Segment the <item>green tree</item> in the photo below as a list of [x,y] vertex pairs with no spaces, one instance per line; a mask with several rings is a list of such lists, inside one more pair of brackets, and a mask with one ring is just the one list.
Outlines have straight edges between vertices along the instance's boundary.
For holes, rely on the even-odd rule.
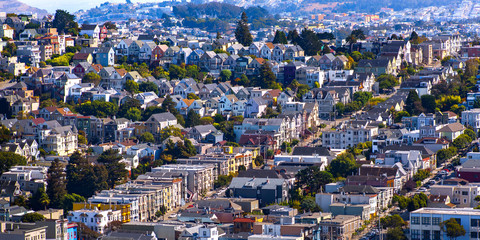
[[121,117],[129,119],[136,119],[136,111],[129,111],[132,109],[132,108],[140,111],[141,107],[141,105],[140,101],[134,98],[127,98],[127,100],[122,104],[118,110],[117,117]]
[[125,167],[125,163],[118,162],[123,159],[122,158],[118,151],[119,150],[110,149],[105,151],[101,154],[97,160],[98,162],[103,164],[106,168],[108,172],[108,177],[107,181],[110,188],[114,188],[115,185],[126,181],[128,176],[128,172]]
[[167,138],[171,136],[178,137],[183,137],[180,129],[173,126],[169,126],[160,130],[160,137],[162,142],[167,139]]
[[262,88],[279,89],[282,87],[277,83],[276,82],[276,77],[268,63],[263,63],[259,70],[259,74],[255,79],[255,83],[253,85],[258,86]]
[[66,175],[64,171],[64,168],[59,159],[55,159],[52,163],[47,172],[47,193],[50,200],[51,205],[54,207],[62,206],[64,196],[67,194],[66,183]]
[[10,141],[11,137],[12,138],[10,129],[9,129],[6,127],[2,125],[0,128],[0,144],[6,143],[6,142]]
[[147,132],[143,133],[140,137],[140,140],[141,142],[154,143],[155,141],[154,137],[151,132]]
[[80,202],[85,202],[85,198],[84,197],[74,193],[70,194],[67,194],[64,196],[62,205],[65,213],[66,212],[73,210],[73,203]]
[[355,160],[353,154],[349,153],[345,153],[338,156],[334,159],[332,161],[328,168],[329,168],[329,172],[335,177],[346,177],[356,172],[357,169],[357,165]]
[[169,75],[171,79],[182,79],[186,77],[186,73],[187,73],[185,69],[177,65],[171,64],[169,68]]
[[23,215],[21,219],[22,222],[32,223],[41,221],[45,220],[45,217],[38,213],[34,212],[32,213],[28,213]]
[[163,205],[161,205],[159,209],[155,214],[156,217],[159,218],[163,216],[167,213],[167,208]]
[[243,45],[246,46],[250,46],[253,41],[253,38],[250,32],[248,24],[248,18],[245,12],[242,12],[241,18],[237,23],[236,29],[235,32],[235,36],[238,42]]
[[69,161],[66,168],[67,182],[67,189],[70,194],[74,193],[87,198],[93,195],[96,191],[100,191],[108,188],[107,180],[108,176],[108,173],[104,165],[96,165],[94,166],[89,163],[87,159],[82,156],[79,152],[74,152],[70,157]]
[[190,109],[187,114],[187,117],[185,121],[185,127],[193,127],[201,124],[200,117],[201,116],[192,109]]
[[57,9],[55,14],[54,21],[53,19],[52,25],[55,29],[56,28],[59,33],[69,33],[73,35],[78,35],[79,30],[78,29],[78,23],[75,22],[75,16],[64,10]]
[[402,219],[400,215],[396,214],[388,216],[387,216],[380,219],[380,221],[382,228],[386,229],[389,228],[397,228],[397,227],[401,228],[405,226],[406,226],[406,224],[404,220]]
[[394,76],[390,74],[382,74],[376,78],[376,81],[379,82],[379,88],[382,90],[387,89],[391,89],[399,84],[398,79]]
[[307,197],[302,200],[300,205],[301,209],[301,210],[311,212],[318,212],[320,211],[320,207],[316,204],[315,199],[314,197]]
[[46,210],[47,206],[50,204],[50,200],[48,196],[43,187],[41,187],[34,193],[30,200],[30,205],[32,208],[32,209],[36,211],[41,210]]
[[421,98],[421,104],[423,108],[424,108],[426,112],[430,113],[434,113],[436,108],[436,105],[435,96],[431,95],[422,95]]
[[187,99],[192,99],[196,100],[201,99],[194,93],[188,93],[187,95]]
[[417,115],[421,113],[418,108],[418,105],[421,105],[421,101],[416,91],[411,89],[406,100],[405,105],[405,110],[411,115]]
[[0,152],[0,174],[9,170],[12,166],[19,165],[25,165],[28,163],[27,162],[26,158],[22,156],[12,152]]
[[372,93],[370,92],[357,91],[359,92],[355,92],[353,96],[353,101],[358,101],[362,103],[362,106],[366,106],[365,105],[372,97]]
[[464,131],[464,135],[465,134],[471,138],[472,140],[476,140],[477,139],[477,135],[473,130],[469,129],[465,129]]
[[256,166],[262,166],[264,163],[264,159],[262,155],[258,155],[254,160],[255,167]]
[[79,105],[75,105],[75,110],[79,113],[83,115],[92,115],[97,117],[104,118],[110,116],[114,116],[116,115],[118,110],[118,106],[115,104],[110,102],[100,101],[96,101],[98,100],[91,102],[85,102]]
[[100,84],[101,80],[101,76],[94,72],[90,72],[86,74],[85,74],[82,79],[82,83],[92,83],[96,86],[98,86]]
[[232,75],[232,72],[230,70],[226,69],[227,70],[222,70],[220,74],[220,78],[221,78],[223,82],[228,81]]
[[148,82],[146,81],[139,84],[139,91],[144,92],[153,92],[158,95],[159,91],[158,86],[153,82]]
[[333,176],[330,172],[324,171],[320,171],[319,167],[317,166],[312,166],[305,169],[299,171],[296,175],[297,182],[296,183],[296,187],[300,189],[309,189],[310,192],[319,192],[324,185],[332,182],[333,180]]
[[275,44],[287,44],[288,42],[285,32],[278,30],[276,32],[272,43]]
[[450,239],[457,239],[457,238],[465,235],[467,233],[466,232],[463,226],[457,222],[454,218],[450,218],[450,219],[440,223],[440,227],[446,234]]
[[410,117],[410,114],[406,111],[399,111],[394,114],[395,118],[394,116],[394,121],[395,123],[399,123],[401,122],[403,117]]
[[139,84],[132,80],[127,80],[125,86],[125,90],[131,93],[131,94],[135,94],[139,92]]
[[141,111],[137,108],[130,108],[127,112],[125,116],[125,118],[126,118],[134,122],[138,121],[142,118]]
[[452,145],[458,149],[463,149],[469,146],[472,141],[472,140],[469,136],[465,134],[462,134],[456,138],[453,142]]
[[394,228],[392,228],[388,229],[386,236],[386,239],[393,240],[406,240],[408,239],[405,234],[402,228],[396,227]]

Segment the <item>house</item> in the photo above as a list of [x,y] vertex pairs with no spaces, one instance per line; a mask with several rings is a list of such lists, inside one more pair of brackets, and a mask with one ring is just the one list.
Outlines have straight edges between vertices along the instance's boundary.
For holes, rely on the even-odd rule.
[[0,28],[0,37],[4,37],[8,38],[13,39],[14,37],[15,30],[7,24],[2,24],[2,28]]
[[[163,57],[163,51],[161,48],[157,49],[157,47],[156,43],[152,42],[148,41],[150,42],[146,42],[140,49],[139,56],[139,60],[140,62],[144,62],[148,64],[152,61],[153,53],[156,48],[156,52],[157,53],[161,53]],[[155,56],[159,59],[161,57],[159,56]]]
[[177,121],[176,117],[172,114],[167,112],[168,113],[162,113],[154,114],[146,121],[145,122],[146,130],[151,133],[159,139],[161,137],[159,136],[161,129],[162,129],[166,127],[176,125]]
[[288,200],[288,183],[286,179],[278,178],[280,179],[258,178],[252,178],[234,177],[228,188],[232,193],[232,197],[250,198],[254,198],[259,200],[259,205],[263,207],[273,203],[278,203],[283,202]]
[[268,104],[267,100],[261,97],[256,97],[248,100],[245,106],[245,117],[259,117],[264,113],[266,109]]
[[90,64],[94,63],[93,62],[93,58],[92,54],[88,53],[74,53],[76,54],[72,57],[72,61],[73,65],[76,65],[80,63],[81,62],[86,62]]
[[463,133],[466,128],[460,123],[450,123],[452,124],[448,124],[437,131],[440,135],[440,137],[444,137],[450,141],[452,141],[454,140]]
[[99,64],[105,67],[108,66],[113,66],[115,63],[115,52],[113,48],[109,47],[101,47],[103,48],[99,48],[96,54],[96,58],[95,59],[97,64]]
[[100,39],[100,36],[101,28],[105,27],[104,26],[100,27],[99,25],[95,25],[83,24],[81,30],[79,34],[81,35],[85,35],[85,34],[94,39],[100,40],[104,40],[102,39]]
[[198,125],[193,127],[187,132],[187,136],[188,138],[192,138],[199,142],[205,140],[205,139],[211,132],[215,133],[218,131],[217,130],[214,126],[210,124],[211,125]]

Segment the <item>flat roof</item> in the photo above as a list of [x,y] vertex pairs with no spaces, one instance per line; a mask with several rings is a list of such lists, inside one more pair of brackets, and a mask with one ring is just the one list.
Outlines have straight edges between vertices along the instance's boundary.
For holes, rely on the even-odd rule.
[[471,215],[480,216],[480,211],[479,209],[469,208],[457,208],[453,209],[443,208],[421,208],[410,213],[412,214],[416,213],[425,214],[439,214],[458,215]]

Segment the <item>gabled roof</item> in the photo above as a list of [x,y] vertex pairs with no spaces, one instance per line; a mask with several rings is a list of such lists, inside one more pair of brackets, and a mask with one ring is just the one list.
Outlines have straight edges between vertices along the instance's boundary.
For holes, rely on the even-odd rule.
[[439,130],[437,131],[440,132],[457,132],[465,130],[465,127],[460,123],[457,122],[455,123],[448,124]]
[[326,148],[324,147],[298,147],[298,146],[293,149],[292,155],[304,155],[311,156],[315,155],[322,156],[332,156],[331,152]]

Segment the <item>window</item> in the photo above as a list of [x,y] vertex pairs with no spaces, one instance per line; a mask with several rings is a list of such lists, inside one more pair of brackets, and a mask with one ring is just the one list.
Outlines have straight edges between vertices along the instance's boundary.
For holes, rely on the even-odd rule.
[[478,234],[477,232],[471,232],[471,238],[477,238]]
[[480,219],[471,219],[471,227],[479,227],[480,225]]
[[423,238],[422,239],[426,240],[430,240],[431,239],[430,234],[430,230],[423,230]]
[[432,217],[432,225],[439,225],[441,221],[440,222],[440,217]]
[[430,217],[422,217],[422,224],[425,225],[430,225]]
[[467,196],[468,194],[468,192],[466,191],[462,191],[462,195]]
[[440,235],[440,231],[433,231],[433,239],[440,239],[441,238]]
[[420,224],[420,218],[418,217],[412,217],[411,222],[411,224],[415,224],[416,225]]
[[419,240],[420,238],[420,230],[411,230],[411,239],[414,240]]

